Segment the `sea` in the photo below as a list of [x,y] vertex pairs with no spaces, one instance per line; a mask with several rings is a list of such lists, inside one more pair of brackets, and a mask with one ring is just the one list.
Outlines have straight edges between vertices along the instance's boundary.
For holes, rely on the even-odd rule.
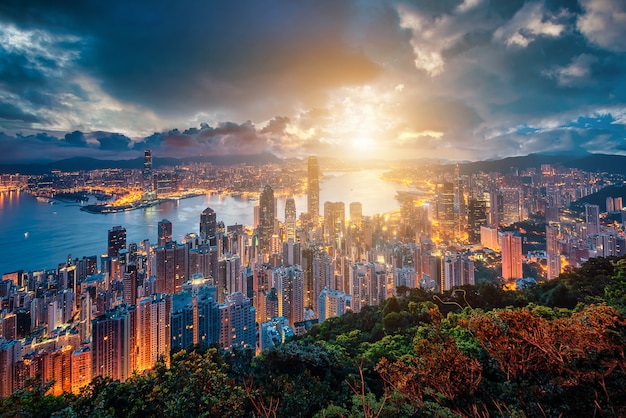
[[[173,238],[179,242],[189,233],[198,233],[200,214],[207,206],[216,211],[217,221],[223,221],[226,226],[236,224],[253,225],[254,207],[259,202],[245,197],[237,197],[227,194],[210,194],[172,201],[168,201],[152,207],[123,212],[104,214],[95,214],[82,211],[77,203],[52,200],[48,203],[23,192],[0,192],[0,274],[22,270],[27,271],[56,268],[70,257],[74,259],[106,253],[107,245],[107,231],[118,224],[127,230],[127,243],[140,243],[147,238],[152,244],[158,240],[157,223],[163,219],[171,220],[173,227]],[[351,202],[362,202],[364,216],[389,212],[398,208],[400,203],[395,199],[396,191],[409,189],[407,185],[386,181],[381,178],[383,170],[364,170],[341,172],[325,172],[320,182],[320,213],[323,213],[323,205],[326,201],[346,203],[346,213]],[[305,195],[294,196],[298,215],[306,210],[307,200]],[[277,202],[278,220],[284,221],[284,210],[286,197],[278,197]]]

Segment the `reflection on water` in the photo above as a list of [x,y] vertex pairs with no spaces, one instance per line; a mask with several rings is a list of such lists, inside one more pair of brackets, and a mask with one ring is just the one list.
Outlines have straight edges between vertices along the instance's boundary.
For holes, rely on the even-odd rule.
[[[199,215],[208,205],[216,211],[217,219],[228,225],[238,224],[253,225],[253,208],[258,202],[250,199],[215,194],[174,201],[165,202],[157,206],[132,211],[109,214],[93,214],[81,211],[76,205],[63,203],[53,204],[39,201],[26,193],[8,192],[0,194],[0,242],[2,246],[0,253],[0,274],[21,269],[25,271],[44,268],[54,268],[71,254],[73,258],[94,255],[100,255],[106,251],[107,232],[112,226],[121,225],[127,229],[127,243],[140,242],[148,238],[153,244],[157,239],[157,223],[165,217],[173,223],[173,238],[179,241],[189,232],[199,233]],[[390,211],[398,208],[398,203],[394,198],[396,190],[406,190],[405,186],[382,181],[379,177],[381,171],[369,170],[358,172],[336,173],[322,178],[320,196],[320,213],[325,201],[342,201],[346,203],[346,212],[350,202],[357,201],[362,203],[365,216]],[[306,211],[306,196],[295,196],[297,214]],[[279,220],[284,220],[285,196],[277,199],[277,212]]]

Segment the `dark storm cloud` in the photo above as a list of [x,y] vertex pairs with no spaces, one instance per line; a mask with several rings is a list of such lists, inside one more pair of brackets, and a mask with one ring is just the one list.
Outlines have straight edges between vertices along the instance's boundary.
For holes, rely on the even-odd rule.
[[27,112],[19,108],[13,104],[0,101],[0,120],[3,119],[13,121],[19,121],[31,123],[32,122],[39,122],[40,120],[37,116]]
[[70,33],[86,40],[87,44],[81,55],[80,62],[91,75],[99,79],[108,93],[121,100],[164,111],[186,113],[204,108],[224,108],[243,107],[266,118],[273,117],[267,104],[259,104],[261,93],[272,97],[267,103],[294,99],[299,95],[317,96],[321,90],[347,84],[367,82],[378,74],[380,68],[359,50],[347,44],[343,32],[353,11],[351,2],[321,1],[292,2],[287,0],[220,2],[154,2],[145,0],[130,2],[115,1],[111,2],[85,1],[52,2],[44,1],[14,2],[2,7],[0,12],[25,28],[36,25],[54,32]]
[[74,131],[74,132],[66,134],[64,138],[65,143],[70,146],[81,147],[85,147],[87,146],[87,142],[85,137],[83,133],[79,131]]
[[122,134],[116,133],[95,133],[95,138],[100,144],[99,148],[102,150],[119,151],[124,151],[128,150],[131,143],[131,139]]

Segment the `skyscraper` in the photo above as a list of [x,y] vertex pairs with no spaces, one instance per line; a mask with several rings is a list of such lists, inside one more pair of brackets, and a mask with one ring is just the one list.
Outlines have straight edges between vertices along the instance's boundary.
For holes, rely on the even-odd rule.
[[500,242],[502,261],[502,276],[504,280],[514,280],[523,278],[522,267],[522,241],[521,237],[510,232],[505,232],[501,234]]
[[200,221],[200,226],[199,230],[201,238],[209,241],[210,245],[216,245],[216,240],[215,238],[217,226],[216,215],[215,211],[208,206],[201,214]]
[[548,225],[546,228],[546,246],[547,268],[547,279],[550,280],[556,278],[560,273],[561,268],[560,257],[560,252],[558,246],[558,239],[557,241],[558,232],[557,227]]
[[103,377],[110,377],[115,380],[125,381],[129,376],[132,370],[132,364],[130,360],[132,343],[131,338],[134,328],[131,323],[134,312],[128,312],[124,306],[118,306],[115,310],[107,311],[106,314],[93,320],[92,325],[92,377],[102,376]]
[[266,185],[260,194],[259,203],[259,220],[258,233],[260,240],[260,247],[264,250],[269,250],[272,235],[274,234],[275,214],[275,201],[273,189],[268,185]]
[[293,197],[288,197],[285,203],[285,220],[286,234],[286,238],[295,240],[296,217],[297,215],[296,210],[295,201]]
[[585,204],[585,221],[587,228],[587,234],[595,234],[600,233],[599,206],[590,204]]
[[148,193],[153,190],[152,171],[152,154],[150,149],[146,149],[144,152],[143,178],[144,193]]
[[480,236],[481,226],[487,225],[487,220],[486,201],[484,200],[470,199],[468,205],[468,241],[473,244],[480,242]]
[[349,210],[350,226],[354,226],[360,229],[362,224],[363,210],[362,203],[358,202],[351,202],[349,206]]
[[319,194],[320,190],[319,185],[319,168],[317,159],[314,155],[308,158],[308,181],[307,206],[308,214],[316,224],[319,217]]
[[118,255],[118,251],[122,249],[126,248],[126,229],[121,226],[115,226],[108,231],[108,246],[107,255],[110,257],[114,257]]
[[158,246],[164,246],[168,242],[172,241],[172,223],[166,219],[162,219],[158,224]]

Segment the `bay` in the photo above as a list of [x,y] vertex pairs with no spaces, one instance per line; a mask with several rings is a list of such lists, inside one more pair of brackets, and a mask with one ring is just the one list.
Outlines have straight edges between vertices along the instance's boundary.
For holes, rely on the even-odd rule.
[[[147,238],[152,243],[157,242],[157,223],[165,218],[172,222],[174,239],[180,242],[187,233],[198,233],[200,214],[207,206],[216,211],[218,221],[223,221],[227,226],[236,224],[253,225],[254,207],[259,202],[229,195],[212,194],[163,203],[154,207],[109,214],[94,214],[81,211],[77,204],[62,202],[54,204],[43,202],[23,192],[0,192],[0,274],[20,270],[26,271],[55,268],[66,260],[69,254],[72,258],[102,254],[106,252],[108,230],[117,225],[125,226],[127,233],[127,243],[140,243]],[[397,190],[409,190],[405,185],[383,181],[380,177],[382,170],[357,171],[325,173],[320,183],[320,214],[325,201],[345,201],[347,213],[350,202],[362,202],[364,215],[389,212],[399,207],[399,202],[394,199]],[[294,197],[298,215],[306,210],[306,195]],[[284,221],[284,209],[286,197],[278,197],[277,202],[278,220]]]

